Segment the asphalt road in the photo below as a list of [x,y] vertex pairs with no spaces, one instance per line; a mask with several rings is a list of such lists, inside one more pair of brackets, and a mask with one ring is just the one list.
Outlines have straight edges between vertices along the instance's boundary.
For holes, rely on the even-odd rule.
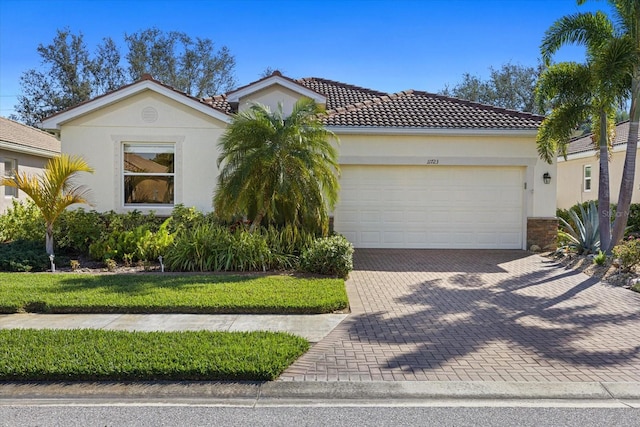
[[391,407],[370,406],[356,407],[281,406],[275,407],[225,407],[164,404],[101,404],[81,406],[67,405],[44,406],[39,404],[23,404],[15,406],[0,406],[0,425],[5,426],[294,426],[452,426],[460,427],[469,426],[577,426],[581,427],[598,426],[640,426],[640,409],[620,408],[572,407],[568,408],[554,407],[423,407],[419,406]]

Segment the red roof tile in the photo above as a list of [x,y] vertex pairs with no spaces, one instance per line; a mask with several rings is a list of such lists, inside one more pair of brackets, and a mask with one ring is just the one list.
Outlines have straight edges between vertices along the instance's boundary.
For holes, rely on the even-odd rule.
[[[569,155],[592,151],[596,151],[592,137],[593,137],[593,133],[588,134],[571,139],[567,148],[567,154]],[[629,121],[625,121],[617,124],[615,130],[615,137],[613,142],[613,146],[619,146],[627,143],[629,128]]]
[[[412,90],[391,94],[321,78],[310,77],[300,79],[295,82],[327,97],[327,116],[323,121],[329,126],[452,129],[506,129],[535,130],[543,120],[543,116],[515,111],[429,93]],[[204,100],[217,108],[228,113],[233,112],[224,95]]]

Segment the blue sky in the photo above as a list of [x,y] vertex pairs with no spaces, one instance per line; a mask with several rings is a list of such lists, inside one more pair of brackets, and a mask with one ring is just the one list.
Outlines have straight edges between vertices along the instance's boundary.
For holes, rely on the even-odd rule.
[[[409,88],[437,92],[447,85],[454,86],[465,71],[486,78],[491,66],[497,68],[508,62],[530,66],[537,64],[540,41],[546,29],[560,16],[605,7],[607,2],[593,1],[579,7],[574,0],[376,0],[263,0],[1,0],[0,5],[0,116],[12,114],[20,90],[19,79],[23,71],[41,66],[36,46],[51,43],[57,29],[67,27],[74,33],[82,32],[90,52],[103,37],[111,37],[125,50],[124,35],[154,26],[167,31],[182,31],[193,37],[210,38],[219,46],[226,45],[236,59],[236,79],[240,86],[255,80],[267,66],[280,69],[289,77],[322,77],[388,92],[395,92]],[[579,48],[561,50],[557,60],[581,60],[583,55]]]

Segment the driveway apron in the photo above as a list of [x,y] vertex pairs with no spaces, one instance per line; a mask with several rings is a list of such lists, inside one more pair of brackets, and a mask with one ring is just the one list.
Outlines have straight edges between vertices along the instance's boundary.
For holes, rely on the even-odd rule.
[[354,270],[347,282],[352,314],[283,374],[278,381],[417,381],[634,382],[640,381],[640,293],[606,285],[586,275],[560,266],[554,261],[522,251],[486,250],[381,250],[359,249],[354,256]]

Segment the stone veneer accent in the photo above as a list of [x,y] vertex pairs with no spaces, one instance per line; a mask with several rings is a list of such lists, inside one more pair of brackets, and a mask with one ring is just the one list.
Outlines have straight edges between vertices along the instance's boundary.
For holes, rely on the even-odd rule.
[[532,245],[536,245],[545,250],[550,250],[556,248],[558,221],[555,217],[551,218],[545,217],[547,218],[527,218],[527,249],[531,248]]

